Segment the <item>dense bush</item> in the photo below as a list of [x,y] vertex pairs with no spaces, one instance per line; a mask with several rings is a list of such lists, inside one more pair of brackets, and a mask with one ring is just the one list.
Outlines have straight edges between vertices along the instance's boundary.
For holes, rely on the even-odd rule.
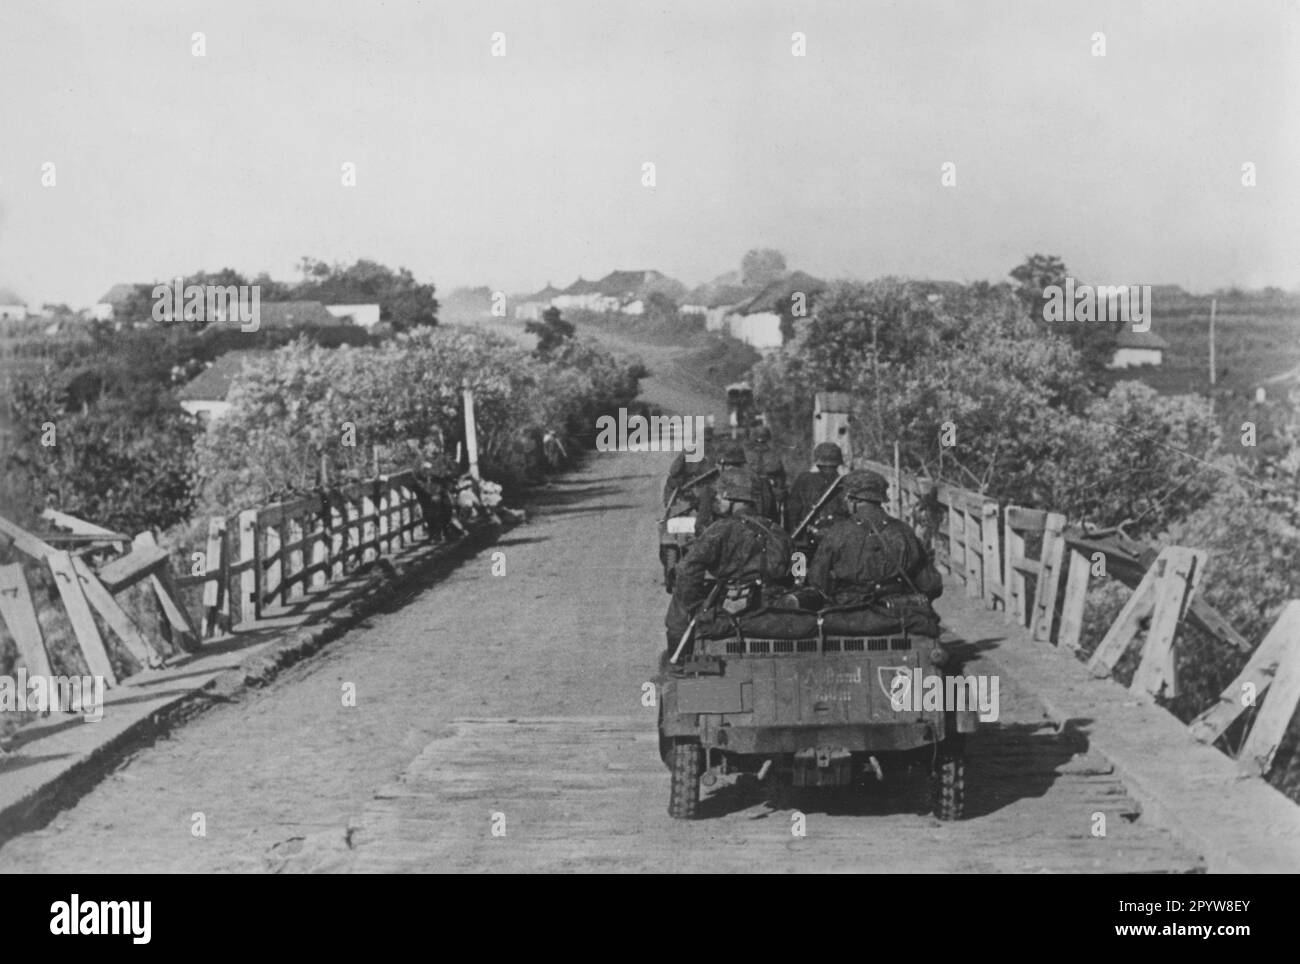
[[546,363],[499,336],[468,328],[421,328],[376,347],[324,349],[302,341],[254,359],[230,391],[231,411],[211,426],[195,447],[202,512],[218,513],[262,503],[283,492],[308,490],[318,484],[323,460],[329,479],[368,475],[373,445],[399,449],[426,458],[439,451],[452,451],[462,434],[461,385],[473,387],[480,458],[485,473],[509,479],[521,478],[529,468],[533,440],[545,429],[574,435],[588,432],[597,412],[628,403],[637,394],[637,380],[627,368],[597,346],[579,341],[565,342]]
[[190,452],[198,428],[165,389],[144,382],[133,391],[95,391],[96,404],[84,401],[77,388],[86,384],[85,374],[66,372],[15,385],[11,401],[15,437],[3,463],[17,517],[27,518],[45,503],[101,525],[134,533],[150,526],[167,527],[187,517],[192,507]]
[[[1247,464],[1233,438],[1225,439],[1209,402],[1197,396],[1162,395],[1140,382],[1120,381],[1102,395],[1095,390],[1095,364],[1084,365],[1077,347],[1051,329],[1035,323],[1013,292],[1002,286],[974,286],[937,295],[926,286],[888,279],[868,284],[834,284],[784,349],[755,366],[754,383],[759,403],[786,438],[805,439],[817,391],[842,390],[853,395],[852,443],[856,454],[888,462],[898,441],[904,468],[985,493],[1001,501],[1062,511],[1073,524],[1125,525],[1129,533],[1161,545],[1177,544],[1206,549],[1211,557],[1199,591],[1248,639],[1258,643],[1300,585],[1300,535],[1297,531],[1300,452],[1295,406],[1273,417],[1269,437],[1272,447]],[[1211,704],[1240,669],[1246,656],[1186,626],[1177,645],[1180,694],[1169,703],[1170,710],[1187,721]],[[1090,593],[1082,643],[1086,652],[1098,643],[1130,592],[1111,580]],[[1294,795],[1300,792],[1294,722],[1273,780]],[[1138,661],[1135,649],[1115,669],[1121,681],[1130,676]],[[952,423],[955,446],[940,448],[944,423]]]

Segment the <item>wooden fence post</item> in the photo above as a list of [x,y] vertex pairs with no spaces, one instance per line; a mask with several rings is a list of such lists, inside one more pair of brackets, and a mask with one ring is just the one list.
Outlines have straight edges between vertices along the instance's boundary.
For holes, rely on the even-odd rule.
[[141,667],[160,665],[163,653],[157,651],[84,561],[73,555],[70,560],[86,599],[119,638]]
[[1061,514],[1048,512],[1043,539],[1042,553],[1035,596],[1032,638],[1041,641],[1050,641],[1064,549],[1064,536],[1065,517]]
[[1016,621],[1017,625],[1025,627],[1027,619],[1026,579],[1018,564],[1024,558],[1025,544],[1023,535],[1015,528],[1016,516],[1020,509],[1014,506],[1008,506],[1004,516],[1004,528],[1005,534],[1004,547],[1005,557],[1004,566],[1007,589],[1007,617]]
[[960,510],[963,532],[965,568],[966,597],[974,599],[982,598],[983,592],[983,578],[984,562],[982,558],[983,537],[981,525],[982,521],[982,505],[980,515],[973,508],[969,497],[964,492],[956,494],[961,503]]
[[43,635],[21,564],[14,563],[0,566],[0,614],[15,642],[18,652],[30,674],[48,677],[52,675],[51,666]]
[[1145,691],[1154,696],[1164,695],[1171,698],[1177,695],[1174,642],[1178,628],[1204,571],[1207,555],[1203,550],[1193,550],[1173,545],[1168,551],[1169,559],[1165,571],[1156,588],[1152,619],[1147,635],[1140,664],[1130,685],[1132,692]]
[[966,579],[965,552],[963,525],[963,517],[954,504],[950,487],[940,485],[939,491],[940,498],[946,506],[948,523],[948,562],[949,572],[964,583]]
[[1154,614],[1157,587],[1171,564],[1171,547],[1166,547],[1147,570],[1090,658],[1088,665],[1094,676],[1101,677],[1107,676],[1138,634],[1141,622]]
[[[165,553],[162,562],[151,569],[148,578],[156,598],[173,633],[172,641],[179,649],[190,650],[197,648],[199,636],[188,613],[181,604],[181,597],[171,576],[169,557]],[[132,542],[133,549],[159,549],[152,532],[146,531],[137,535]]]
[[1203,712],[1188,725],[1193,737],[1204,743],[1212,743],[1224,734],[1234,721],[1250,706],[1255,705],[1275,680],[1282,665],[1288,660],[1300,659],[1300,600],[1291,600],[1286,605],[1264,639],[1255,650],[1238,676],[1224,689],[1216,703]]
[[1089,558],[1076,548],[1069,551],[1069,561],[1066,588],[1063,601],[1058,643],[1073,651],[1077,651],[1082,628],[1083,618],[1091,571],[1091,564]]
[[1262,776],[1267,774],[1300,700],[1300,601],[1291,600],[1268,636],[1278,635],[1283,641],[1277,644],[1272,681],[1268,688],[1268,695],[1254,722],[1238,758],[1239,767],[1243,772]]
[[264,560],[257,570],[263,574],[264,583],[259,592],[259,601],[261,605],[273,606],[284,602],[282,586],[284,570],[281,548],[282,543],[281,519],[269,524],[259,518],[258,527],[264,540]]
[[1005,609],[1005,588],[1001,570],[1002,559],[999,536],[1000,527],[999,518],[999,508],[997,502],[983,502],[981,508],[980,530],[982,535],[982,551],[984,598],[986,608],[993,610],[1000,608]]
[[227,544],[225,517],[210,517],[204,561],[205,575],[209,577],[203,585],[202,601],[204,610],[203,629],[203,638],[211,638],[221,631],[229,631],[229,556]]
[[91,674],[103,677],[108,685],[116,686],[118,681],[79,579],[68,551],[54,550],[45,559],[52,572],[70,622]]
[[258,572],[260,565],[260,553],[257,546],[257,509],[248,509],[239,513],[238,519],[240,552],[239,561],[242,568],[239,574],[240,585],[238,615],[240,621],[246,623],[254,621],[260,617],[261,610],[260,599],[260,580]]
[[330,577],[333,535],[332,513],[327,494],[323,496],[322,506],[312,520],[314,537],[311,542],[310,563],[313,569],[309,585],[314,589],[322,587],[327,583]]

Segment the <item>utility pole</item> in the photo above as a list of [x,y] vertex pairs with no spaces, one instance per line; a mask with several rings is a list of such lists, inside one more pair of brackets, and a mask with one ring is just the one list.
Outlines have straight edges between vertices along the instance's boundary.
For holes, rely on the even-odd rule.
[[1212,298],[1209,331],[1209,353],[1210,375],[1210,384],[1212,391],[1216,384],[1216,363],[1215,340],[1215,333],[1217,302],[1217,298]]
[[1215,329],[1217,306],[1217,298],[1212,298],[1209,329],[1209,355],[1210,377],[1210,410],[1213,415],[1215,408],[1215,389],[1217,377],[1216,370]]
[[878,359],[878,345],[877,341],[878,325],[878,318],[873,312],[872,321],[872,354],[874,399],[876,430],[876,451],[882,454],[884,445],[883,432],[883,421],[880,410],[880,385]]
[[463,390],[466,444],[466,450],[469,461],[469,473],[476,483],[480,481],[478,462],[478,452],[473,394],[467,379],[463,383]]

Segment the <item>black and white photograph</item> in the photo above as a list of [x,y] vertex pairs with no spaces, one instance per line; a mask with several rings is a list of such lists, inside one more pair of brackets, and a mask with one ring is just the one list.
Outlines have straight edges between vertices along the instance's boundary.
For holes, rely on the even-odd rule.
[[1113,945],[1151,935],[1226,941],[1262,936],[1253,879],[1300,872],[1300,9],[1296,0],[388,0],[4,0],[0,29],[0,872],[52,893],[23,931],[148,944],[169,919],[157,875],[202,875],[233,901],[232,875],[548,874],[853,874],[879,878],[1089,876],[1089,927]]

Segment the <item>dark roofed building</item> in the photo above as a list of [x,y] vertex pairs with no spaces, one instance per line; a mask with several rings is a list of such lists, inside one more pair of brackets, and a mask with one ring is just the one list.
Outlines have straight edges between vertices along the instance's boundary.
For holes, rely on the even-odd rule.
[[749,301],[737,309],[740,315],[769,314],[780,315],[784,309],[789,309],[791,296],[796,292],[801,292],[807,296],[810,310],[813,296],[825,289],[826,283],[802,271],[794,271],[770,283]]
[[597,282],[597,288],[603,295],[625,299],[642,298],[644,286],[664,278],[663,274],[655,270],[615,270]]
[[227,398],[234,379],[243,371],[250,360],[265,353],[250,349],[233,351],[220,356],[203,372],[177,390],[176,396],[185,410],[205,423],[223,415],[231,408]]
[[553,298],[552,303],[555,307],[563,309],[576,308],[599,310],[603,297],[598,284],[579,277],[576,281]]
[[533,294],[522,296],[517,300],[515,308],[515,318],[519,320],[532,321],[540,320],[544,311],[551,306],[553,300],[563,293],[560,289],[555,288],[548,279],[544,288]]

